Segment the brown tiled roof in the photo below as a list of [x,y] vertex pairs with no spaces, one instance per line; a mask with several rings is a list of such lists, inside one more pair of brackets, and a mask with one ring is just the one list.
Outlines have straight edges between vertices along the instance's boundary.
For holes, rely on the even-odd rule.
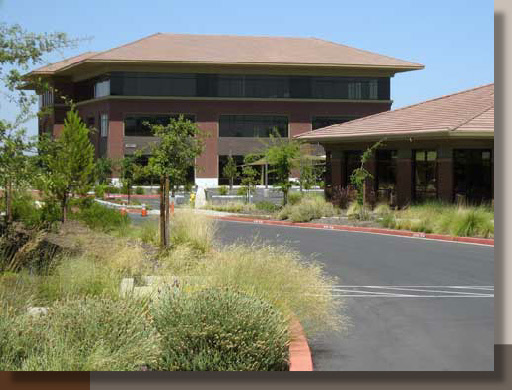
[[86,52],[76,56],[61,61],[46,65],[34,70],[30,73],[39,74],[51,74],[59,70],[74,64],[76,64],[92,57],[99,52],[94,52]]
[[388,136],[398,137],[402,136],[407,137],[414,135],[437,135],[441,134],[448,135],[460,135],[474,133],[487,133],[491,135],[494,133],[494,83],[441,97],[391,111],[384,112],[340,124],[332,125],[299,135],[297,139],[316,141],[327,140],[331,141],[338,140],[356,140],[360,138],[380,138]]
[[324,65],[350,67],[365,67],[395,69],[402,71],[407,70],[422,69],[424,65],[405,61],[331,42],[315,38],[260,37],[250,36],[174,34],[157,33],[134,42],[109,50],[91,55],[84,54],[82,58],[68,63],[62,62],[51,65],[51,71],[60,70],[78,62],[164,62],[187,63],[244,64],[278,64],[301,65]]

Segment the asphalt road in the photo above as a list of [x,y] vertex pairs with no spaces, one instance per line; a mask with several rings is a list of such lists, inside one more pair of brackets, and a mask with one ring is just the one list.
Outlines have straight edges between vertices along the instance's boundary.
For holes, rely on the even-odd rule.
[[352,325],[347,332],[326,334],[310,340],[315,370],[338,371],[388,371],[399,370],[442,371],[486,371],[494,369],[493,345],[494,337],[494,247],[360,233],[248,224],[235,222],[219,221],[219,239],[223,244],[239,240],[252,241],[256,236],[263,240],[288,245],[300,251],[306,260],[312,255],[324,265],[327,273],[339,278],[335,292],[336,296],[345,300],[344,314],[349,318]]

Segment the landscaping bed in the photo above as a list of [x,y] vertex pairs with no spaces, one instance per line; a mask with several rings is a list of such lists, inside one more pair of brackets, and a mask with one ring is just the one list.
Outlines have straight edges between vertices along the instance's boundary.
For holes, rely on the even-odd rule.
[[[334,282],[325,275],[319,265],[313,262],[304,262],[297,253],[285,247],[275,247],[260,243],[221,246],[215,239],[215,220],[184,210],[172,217],[171,234],[171,248],[165,251],[158,250],[158,223],[151,221],[133,227],[126,216],[91,201],[72,201],[71,220],[56,227],[54,231],[44,233],[63,246],[73,246],[75,252],[66,251],[54,256],[44,270],[22,267],[14,271],[6,271],[4,258],[0,256],[0,368],[4,370],[289,370],[292,319],[297,318],[308,334],[339,328],[342,323],[339,313],[341,303],[326,293]],[[172,283],[161,288],[157,300],[146,297],[122,294],[120,282],[129,277],[140,287],[147,279],[144,275],[166,278],[174,274],[181,278],[193,275],[202,281],[200,288],[187,289]]]

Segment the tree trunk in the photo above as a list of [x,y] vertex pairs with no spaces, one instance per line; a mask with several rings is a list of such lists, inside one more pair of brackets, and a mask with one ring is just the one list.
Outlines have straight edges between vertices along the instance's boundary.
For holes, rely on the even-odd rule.
[[286,205],[288,201],[288,189],[284,190],[283,188],[283,206],[287,206]]
[[12,185],[10,180],[7,180],[5,188],[6,211],[6,218],[7,224],[13,223],[12,222],[12,218],[13,220],[12,213]]
[[230,190],[231,191],[233,187],[233,178],[228,179],[230,180],[229,188]]
[[161,249],[165,249],[167,247],[165,227],[165,214],[166,216],[165,209],[165,177],[161,177],[160,180],[160,245]]
[[127,186],[127,192],[128,204],[130,204],[131,192],[131,186],[129,183]]
[[168,247],[170,242],[170,214],[169,193],[169,189],[170,185],[168,176],[166,176],[165,181],[165,212],[166,210],[165,217],[165,227],[166,243],[166,247]]
[[62,217],[62,221],[63,223],[66,222],[67,218],[67,198],[68,196],[66,191],[61,201]]

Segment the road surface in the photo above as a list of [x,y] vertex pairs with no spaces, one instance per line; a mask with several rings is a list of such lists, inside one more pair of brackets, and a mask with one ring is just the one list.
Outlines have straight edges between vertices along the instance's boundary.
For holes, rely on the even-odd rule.
[[420,370],[487,371],[494,369],[493,351],[494,333],[494,247],[361,233],[262,225],[218,220],[219,228],[218,240],[227,244],[238,240],[251,241],[256,237],[271,242],[288,245],[300,251],[306,260],[312,255],[324,265],[327,273],[339,278],[334,294],[346,302],[344,312],[352,324],[346,334],[331,333],[310,340],[315,370],[358,371]]

